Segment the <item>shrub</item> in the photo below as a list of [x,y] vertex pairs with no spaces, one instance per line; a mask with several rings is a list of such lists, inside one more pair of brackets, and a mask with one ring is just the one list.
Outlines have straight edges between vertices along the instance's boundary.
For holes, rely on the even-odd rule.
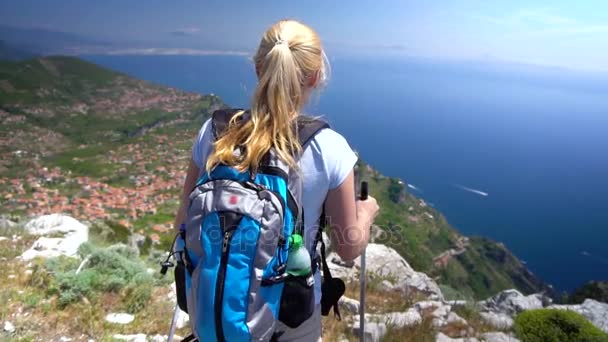
[[596,327],[581,315],[573,311],[553,309],[539,309],[524,312],[518,315],[515,321],[515,330],[518,337],[524,342],[559,342],[563,341],[576,342],[583,342],[608,341],[608,335]]
[[48,293],[58,295],[58,305],[62,307],[78,301],[84,297],[93,299],[100,293],[112,292],[122,295],[127,311],[136,312],[144,308],[150,298],[155,279],[146,272],[146,266],[137,256],[137,251],[124,245],[116,245],[105,248],[97,248],[85,242],[79,249],[79,254],[88,259],[81,272],[76,273],[79,263],[71,262],[59,258],[49,259],[46,264],[46,268],[53,277],[53,283],[48,286]]

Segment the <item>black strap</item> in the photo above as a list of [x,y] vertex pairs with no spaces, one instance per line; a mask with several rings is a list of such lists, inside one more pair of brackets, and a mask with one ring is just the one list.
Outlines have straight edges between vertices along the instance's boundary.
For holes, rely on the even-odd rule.
[[198,341],[194,335],[195,334],[191,334],[189,335],[180,341],[183,342],[198,342]]
[[320,119],[302,115],[298,116],[297,123],[298,141],[299,139],[300,146],[304,147],[319,131],[325,128],[330,128],[330,126],[327,122]]
[[[322,206],[322,211],[321,215],[319,219],[319,225],[313,246],[313,250],[317,251],[316,250],[317,244],[319,243],[321,244],[320,251],[321,252],[320,259],[321,264],[323,273],[323,282],[333,283],[333,278],[332,276],[326,260],[326,247],[322,236],[323,230],[327,223],[327,219],[325,211],[325,201]],[[341,316],[337,300],[333,305],[334,316],[339,320],[341,320]],[[314,269],[313,272],[317,272]],[[316,263],[318,266],[318,261]]]
[[[222,109],[214,111],[212,115],[212,131],[214,135],[214,139],[216,139],[224,132],[225,132],[232,118],[235,114],[243,111],[243,109]],[[248,119],[250,115],[245,115],[240,118]]]

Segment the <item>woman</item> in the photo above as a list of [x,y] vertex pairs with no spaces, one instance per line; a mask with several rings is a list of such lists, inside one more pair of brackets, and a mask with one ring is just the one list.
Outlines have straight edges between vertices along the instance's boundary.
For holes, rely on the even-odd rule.
[[[305,240],[310,251],[317,228],[317,220],[321,215],[323,203],[332,228],[332,246],[343,260],[352,260],[361,254],[367,244],[370,226],[379,209],[375,199],[371,196],[365,201],[355,200],[354,173],[353,168],[358,158],[342,136],[331,129],[323,129],[305,146],[300,147],[292,129],[294,121],[304,106],[313,90],[320,87],[326,79],[326,61],[319,37],[310,27],[293,20],[284,20],[275,24],[265,32],[254,59],[258,81],[250,112],[251,117],[248,124],[214,141],[210,120],[203,125],[193,146],[193,153],[184,186],[181,206],[176,219],[176,228],[184,221],[189,194],[202,172],[210,170],[220,163],[230,165],[240,170],[256,169],[263,155],[273,146],[283,162],[300,171],[304,179],[302,204],[304,208]],[[296,329],[278,327],[284,332],[280,341],[321,341],[320,292],[320,279],[317,271],[315,294],[317,309],[314,315]],[[238,146],[246,146],[239,156],[233,153]],[[301,156],[297,162],[290,150]]]

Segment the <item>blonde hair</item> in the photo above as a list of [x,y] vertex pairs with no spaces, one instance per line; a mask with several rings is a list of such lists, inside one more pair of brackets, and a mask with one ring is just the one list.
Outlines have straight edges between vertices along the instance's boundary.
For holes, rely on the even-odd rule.
[[[323,51],[320,39],[315,31],[302,23],[292,20],[283,20],[274,24],[264,33],[254,58],[258,79],[258,83],[252,100],[250,112],[251,118],[242,124],[237,122],[245,112],[236,113],[231,120],[226,131],[214,142],[214,150],[208,158],[206,168],[208,172],[220,163],[232,166],[241,172],[249,169],[256,172],[263,157],[274,146],[279,158],[293,168],[298,169],[293,155],[302,152],[294,129],[294,121],[306,102],[310,88],[326,82],[327,60]],[[244,147],[239,155],[235,151],[240,147]]]

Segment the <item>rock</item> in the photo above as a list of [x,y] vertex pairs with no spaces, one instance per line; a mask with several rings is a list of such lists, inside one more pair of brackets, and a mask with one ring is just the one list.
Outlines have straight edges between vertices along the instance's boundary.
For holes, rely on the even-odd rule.
[[468,322],[463,318],[454,312],[450,312],[447,317],[446,319],[446,323],[449,324],[455,324],[464,325],[468,325]]
[[358,314],[359,312],[360,302],[354,299],[349,298],[344,296],[342,296],[339,300],[339,302],[340,308],[344,310],[344,312],[347,312],[351,314]]
[[[426,294],[432,299],[443,300],[443,296],[436,282],[423,273],[414,271],[406,260],[399,255],[395,250],[384,245],[371,243],[367,245],[366,254],[366,268],[369,277],[373,277],[377,276],[385,278],[382,287],[386,289],[399,290],[407,294],[411,292],[416,292]],[[337,254],[331,253],[328,257],[328,265],[335,277],[339,277],[347,282],[352,281],[357,281],[359,277],[360,258],[355,259],[352,267],[343,264]]]
[[482,341],[489,342],[521,342],[518,339],[502,332],[489,332],[481,335]]
[[497,329],[505,330],[509,329],[513,326],[514,322],[512,318],[506,314],[491,312],[481,312],[480,314],[482,319],[489,325]]
[[468,302],[465,300],[451,300],[449,301],[444,301],[444,303],[453,306],[451,307],[466,306]]
[[383,280],[380,284],[379,286],[380,290],[387,292],[393,291],[395,289],[395,285],[389,281],[387,280]]
[[9,321],[5,321],[4,324],[4,328],[3,326],[4,331],[10,334],[12,334],[16,330],[14,325]]
[[144,334],[138,334],[128,335],[116,334],[112,336],[112,338],[117,340],[129,342],[147,342],[147,336]]
[[432,317],[437,318],[447,318],[447,317],[450,313],[451,309],[451,306],[447,305],[442,305],[433,311],[432,316]]
[[440,332],[436,335],[436,342],[478,342],[480,341],[476,338],[469,337],[467,338],[452,338]]
[[3,217],[0,217],[0,230],[4,230],[12,228],[16,226],[16,223],[10,220]]
[[512,317],[523,311],[542,308],[551,300],[540,294],[534,294],[526,296],[516,290],[512,289],[510,290],[506,290],[499,293],[493,297],[479,303],[484,310],[492,312],[506,314]]
[[137,233],[133,233],[129,238],[129,246],[137,250],[141,249],[144,245],[146,240],[146,236]]
[[68,342],[72,341],[72,338],[64,336],[60,337],[59,341],[62,342]]
[[181,329],[188,326],[189,324],[189,316],[187,313],[180,310],[179,311],[177,319],[176,324],[177,329]]
[[[88,227],[71,217],[58,214],[47,215],[42,216],[27,223],[23,229],[33,235],[42,235],[33,245],[30,249],[23,253],[20,257],[23,261],[28,261],[38,257],[48,258],[62,255],[69,256],[75,256],[80,245],[88,240]],[[57,238],[56,235],[62,235]]]
[[[395,312],[383,314],[365,314],[365,329],[366,341],[380,341],[387,331],[387,325],[396,328],[411,327],[420,324],[422,320],[421,316],[415,308],[412,308],[404,312]],[[359,316],[352,316],[346,319],[348,322],[354,322],[350,325],[355,335],[359,335]]]
[[421,314],[426,311],[433,311],[433,312],[438,308],[443,306],[443,303],[439,301],[422,301],[414,304],[414,306]]
[[111,313],[107,315],[106,314],[105,320],[108,322],[116,324],[127,324],[131,323],[134,319],[134,315],[129,314],[125,313]]
[[608,334],[608,304],[604,303],[591,299],[586,299],[582,304],[574,305],[555,305],[549,306],[549,308],[567,310],[571,310],[576,312],[580,314],[586,318],[597,327]]
[[[168,340],[168,336],[166,335],[162,335],[156,334],[158,335],[148,336],[148,341],[151,342],[165,342]],[[174,341],[180,341],[183,339],[182,337],[178,335],[174,335],[173,340]]]
[[[386,334],[387,330],[386,324],[382,323],[369,322],[368,324],[366,321],[364,329],[364,341],[369,342],[377,342],[381,341],[382,337]],[[353,327],[353,333],[358,337],[360,333],[360,325],[358,320]]]

